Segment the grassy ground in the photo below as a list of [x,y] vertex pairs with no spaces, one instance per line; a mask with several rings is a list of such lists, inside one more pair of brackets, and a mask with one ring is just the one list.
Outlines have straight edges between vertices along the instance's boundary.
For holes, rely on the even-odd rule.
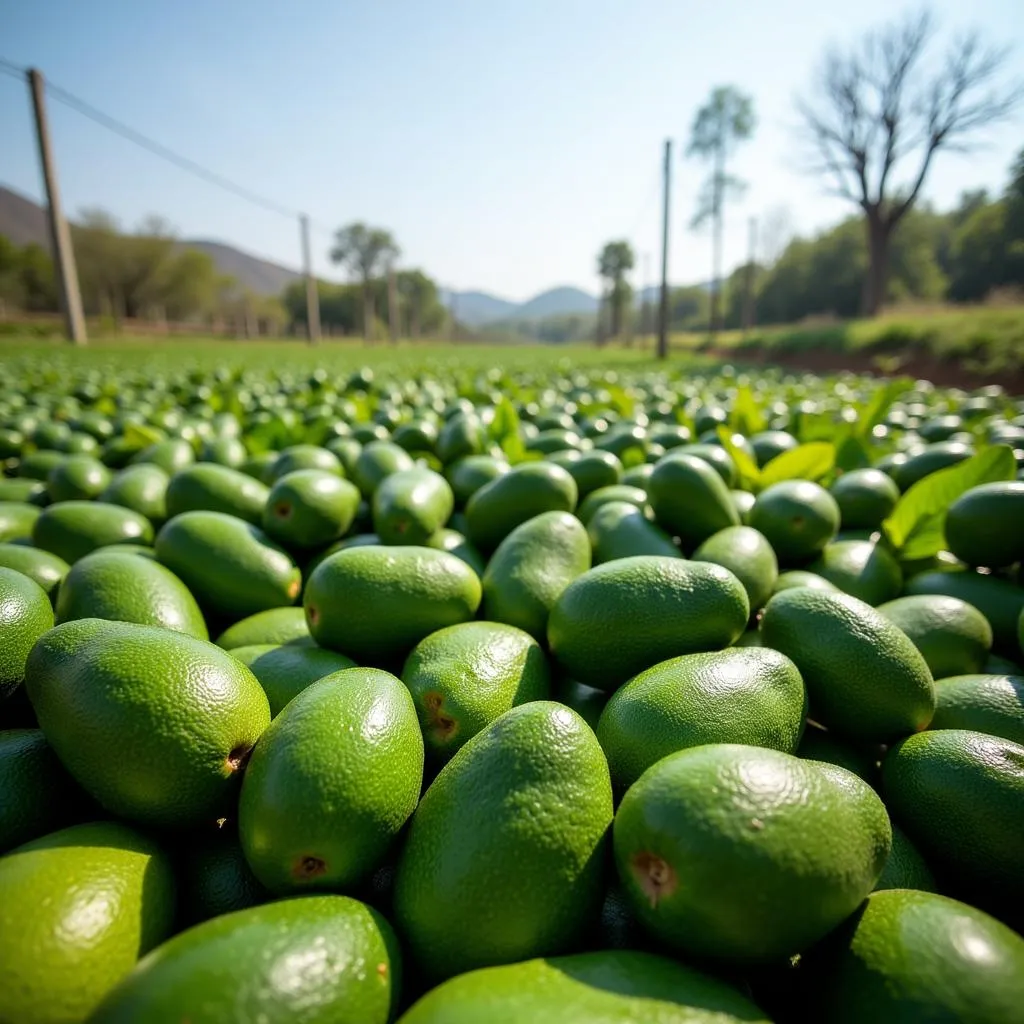
[[[222,365],[259,369],[274,368],[293,371],[308,370],[321,366],[332,372],[350,372],[364,366],[413,373],[434,370],[480,371],[495,367],[512,370],[534,370],[564,373],[578,367],[603,366],[641,368],[655,363],[652,349],[575,345],[555,346],[531,344],[501,346],[443,343],[410,343],[365,345],[360,342],[324,342],[314,347],[299,341],[228,341],[210,338],[176,338],[172,340],[98,340],[81,349],[55,340],[0,338],[0,365],[28,358],[35,362],[43,351],[55,374],[63,367],[117,367],[163,370]],[[682,349],[673,353],[673,364],[714,365],[716,360]]]
[[[877,359],[880,365],[922,355],[961,365],[967,370],[988,373],[1024,370],[1024,306],[893,310],[875,319],[832,323],[822,322],[755,329],[746,335],[741,331],[723,331],[716,340],[715,349],[740,354],[755,352],[790,354],[814,350],[850,353]],[[699,350],[706,340],[702,334],[674,335],[673,346]]]

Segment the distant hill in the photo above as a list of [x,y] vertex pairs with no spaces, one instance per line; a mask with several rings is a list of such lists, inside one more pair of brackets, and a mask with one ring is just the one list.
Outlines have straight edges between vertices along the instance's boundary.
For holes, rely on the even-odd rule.
[[479,291],[442,293],[442,300],[449,306],[454,299],[456,317],[460,322],[472,327],[480,326],[512,315],[516,308],[516,303]]
[[250,255],[231,246],[219,242],[200,240],[186,240],[181,245],[208,254],[213,260],[219,272],[233,277],[251,291],[259,295],[280,295],[286,287],[301,277],[298,272],[274,263]]
[[593,314],[597,308],[597,298],[575,287],[564,286],[548,290],[522,303],[515,303],[487,293],[477,291],[446,293],[443,297],[446,304],[454,300],[458,320],[470,326],[479,327],[500,322],[504,326],[518,322],[539,320],[554,316],[577,314]]
[[36,243],[49,249],[49,241],[45,210],[33,201],[0,185],[0,235],[4,235],[19,247]]
[[[180,245],[201,251],[211,256],[219,273],[232,276],[244,287],[258,295],[277,296],[291,283],[301,277],[298,272],[269,261],[251,255],[226,244],[203,240],[183,240]],[[36,202],[0,185],[0,235],[6,236],[19,246],[35,243],[49,249],[49,238],[45,210]]]
[[597,298],[575,287],[564,286],[545,291],[517,307],[513,314],[515,319],[524,320],[536,320],[559,315],[595,313],[599,304]]

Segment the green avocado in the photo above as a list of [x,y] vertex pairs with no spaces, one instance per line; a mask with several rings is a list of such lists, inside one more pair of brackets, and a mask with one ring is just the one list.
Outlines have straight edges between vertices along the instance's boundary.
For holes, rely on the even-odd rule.
[[714,563],[731,571],[739,580],[747,593],[752,614],[759,611],[773,594],[778,578],[778,563],[774,551],[765,536],[751,527],[743,525],[723,528],[702,543],[693,553],[692,560]]
[[526,462],[518,465],[481,488],[472,496],[466,507],[468,538],[484,552],[491,552],[519,525],[543,513],[555,511],[572,512],[576,505],[578,493],[576,483],[566,470],[547,462]]
[[47,489],[51,502],[63,502],[73,500],[90,500],[98,497],[110,481],[110,472],[104,464],[92,456],[81,454],[69,456],[53,468],[47,478]]
[[935,710],[935,690],[932,675],[923,657],[907,635],[874,608],[846,594],[805,588],[794,588],[777,593],[766,606],[760,626],[764,644],[787,655],[798,666],[809,693],[811,718],[823,725],[853,739],[888,743],[927,727]]
[[760,747],[719,743],[687,748],[662,759],[646,771],[624,795],[614,821],[614,859],[631,907],[648,930],[678,953],[733,965],[770,963],[806,950],[853,913],[873,888],[884,867],[891,845],[891,830],[885,807],[872,788],[844,769]]
[[383,544],[394,545],[425,545],[446,524],[454,509],[454,495],[448,482],[444,477],[430,469],[418,466],[410,469],[400,470],[387,476],[375,490],[372,501],[373,528]]
[[170,481],[168,474],[158,466],[146,463],[129,466],[116,473],[99,496],[100,501],[127,508],[143,516],[156,526],[162,524],[167,518],[166,496]]
[[584,526],[571,513],[554,511],[540,514],[513,529],[492,555],[482,578],[483,598],[483,619],[518,626],[541,642],[546,644],[548,617],[557,599],[571,582],[591,567],[591,546]]
[[622,791],[631,786],[653,763],[678,750],[710,743],[738,743],[795,753],[803,732],[807,701],[804,685],[796,666],[785,656],[767,648],[749,647],[686,655],[664,661],[636,676],[611,695],[595,731],[607,757],[613,783]]
[[202,640],[209,638],[206,624],[195,598],[177,576],[158,562],[120,551],[116,547],[98,550],[75,563],[61,585],[55,607],[57,623],[86,618],[108,619],[157,626],[182,632]]
[[393,1019],[401,989],[401,964],[398,944],[389,924],[378,912],[356,900],[340,895],[317,895],[276,901],[213,918],[176,936],[140,962],[89,1019],[89,1024],[224,1024],[231,1022],[318,1024],[386,1024]]
[[48,594],[30,577],[13,569],[0,567],[0,701],[8,697],[23,682],[28,656],[34,645],[54,624],[54,615]]
[[480,579],[466,563],[450,553],[417,546],[369,547],[348,548],[326,558],[314,571],[305,589],[304,604],[311,634],[318,644],[365,662],[390,662],[402,657],[418,642],[437,629],[472,619],[481,601]]
[[578,715],[560,704],[540,700],[512,708],[468,741],[439,773],[416,808],[398,864],[394,895],[394,919],[423,977],[437,981],[477,968],[559,953],[575,946],[595,919],[603,898],[604,842],[612,817],[612,793],[606,762],[592,731]]
[[62,502],[44,509],[32,528],[32,539],[35,546],[56,554],[70,564],[99,548],[124,543],[152,544],[155,530],[149,520],[131,509],[98,501],[76,501]]
[[205,609],[230,618],[242,617],[295,602],[301,591],[301,573],[289,555],[257,527],[234,516],[212,511],[192,511],[183,513],[166,522],[156,537],[155,546],[158,559],[181,579]]
[[262,527],[270,537],[287,548],[303,550],[320,548],[341,538],[352,526],[360,501],[360,494],[355,485],[331,472],[319,469],[294,470],[277,478],[270,490],[262,515]]
[[61,764],[40,729],[0,729],[0,791],[5,795],[0,804],[0,856],[17,846],[68,825],[76,820],[76,812],[85,806],[85,796]]
[[0,567],[15,570],[27,576],[35,582],[54,600],[61,582],[71,567],[61,558],[49,552],[24,544],[0,543]]
[[982,911],[941,895],[907,888],[876,892],[823,944],[808,967],[822,996],[816,1019],[842,1024],[861,1024],[865,1021],[945,1021],[963,1024],[1004,1024],[1019,1019],[1024,1001],[1024,939]]
[[533,637],[514,626],[491,622],[467,622],[439,630],[419,642],[407,658],[402,673],[402,679],[412,695],[428,753],[436,762],[445,763],[473,736],[513,706],[549,697],[550,672],[544,651]]
[[[231,653],[242,660],[257,678],[267,695],[272,717],[276,717],[293,698],[314,682],[337,671],[355,667],[355,663],[345,655],[310,644],[287,643],[282,645],[262,645],[234,648]],[[258,652],[249,660],[241,654],[246,651]]]
[[378,868],[417,804],[423,780],[424,746],[411,696],[399,679],[378,669],[352,668],[328,675],[307,687],[284,708],[260,739],[246,769],[239,804],[239,832],[245,856],[259,882],[278,895],[314,889],[338,890],[354,886]]
[[268,902],[272,896],[256,879],[244,856],[238,836],[236,822],[223,820],[182,834],[178,856],[178,916],[180,925],[187,927],[229,913]]
[[738,579],[725,568],[709,563],[654,556],[637,556],[606,563],[579,575],[562,593],[552,609],[548,624],[548,645],[557,662],[572,678],[602,689],[613,690],[640,671],[674,656],[730,646],[743,632],[751,613],[746,593]]
[[820,576],[835,585],[838,589],[874,606],[893,600],[900,594],[903,584],[902,572],[898,563],[887,547],[873,540],[833,540],[825,546],[818,558],[807,566],[807,571]]
[[722,529],[740,525],[740,517],[732,500],[728,488],[717,471],[706,461],[694,455],[675,450],[662,458],[654,467],[646,488],[655,519],[670,534],[679,537],[684,549],[691,550]]
[[947,510],[944,526],[946,543],[950,551],[968,565],[1000,568],[1024,560],[1024,531],[1021,526],[1024,521],[1024,480],[988,483],[972,488],[958,498]]
[[168,518],[192,511],[216,512],[234,516],[256,525],[261,523],[270,490],[264,484],[241,471],[211,463],[199,463],[176,473],[170,480],[166,492],[166,510]]
[[259,644],[278,645],[305,641],[312,643],[303,607],[279,607],[256,613],[240,620],[225,630],[216,640],[217,645],[226,650]]
[[249,752],[271,719],[266,696],[249,670],[220,648],[184,634],[158,627],[95,619],[81,619],[56,626],[34,646],[26,666],[25,687],[46,738],[71,775],[110,812],[143,825],[162,827],[190,826],[214,819],[231,808]]
[[622,558],[640,555],[660,556],[682,558],[681,553],[668,533],[647,518],[642,510],[630,502],[606,502],[593,511],[587,524],[587,531],[593,553],[593,564],[600,564]]

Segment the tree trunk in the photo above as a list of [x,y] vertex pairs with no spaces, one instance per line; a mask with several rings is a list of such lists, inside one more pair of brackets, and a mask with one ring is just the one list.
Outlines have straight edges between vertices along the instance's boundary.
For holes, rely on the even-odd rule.
[[368,282],[364,284],[364,339],[367,344],[372,343],[374,331],[374,304],[372,290]]
[[610,297],[611,307],[611,338],[616,339],[620,337],[622,325],[622,298],[621,289],[616,285],[612,289]]
[[891,228],[887,225],[878,210],[868,210],[866,217],[866,225],[868,248],[868,266],[865,275],[862,297],[862,314],[866,317],[874,317],[880,312],[886,297],[889,272],[889,255]]

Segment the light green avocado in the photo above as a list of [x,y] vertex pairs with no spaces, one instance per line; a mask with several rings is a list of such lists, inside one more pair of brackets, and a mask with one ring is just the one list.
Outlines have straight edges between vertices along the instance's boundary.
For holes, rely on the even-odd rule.
[[335,1024],[343,1020],[361,1024],[386,1024],[393,1019],[401,990],[401,964],[398,944],[389,924],[376,910],[342,895],[319,895],[277,901],[217,917],[179,934],[149,955],[107,998],[90,1019],[89,1024],[224,1024],[231,1022],[300,1022],[304,1024]]
[[401,1024],[621,1024],[771,1024],[768,1018],[752,1003],[727,983],[667,958],[630,950],[610,950],[559,957],[552,957],[468,972],[439,986],[423,997],[400,1019]]
[[139,957],[164,940],[173,930],[175,907],[175,881],[170,857],[151,839],[120,823],[102,822],[74,826],[26,844],[0,859],[0,986],[2,1019],[20,1024],[79,1024],[90,1017],[98,1003],[131,971]]

